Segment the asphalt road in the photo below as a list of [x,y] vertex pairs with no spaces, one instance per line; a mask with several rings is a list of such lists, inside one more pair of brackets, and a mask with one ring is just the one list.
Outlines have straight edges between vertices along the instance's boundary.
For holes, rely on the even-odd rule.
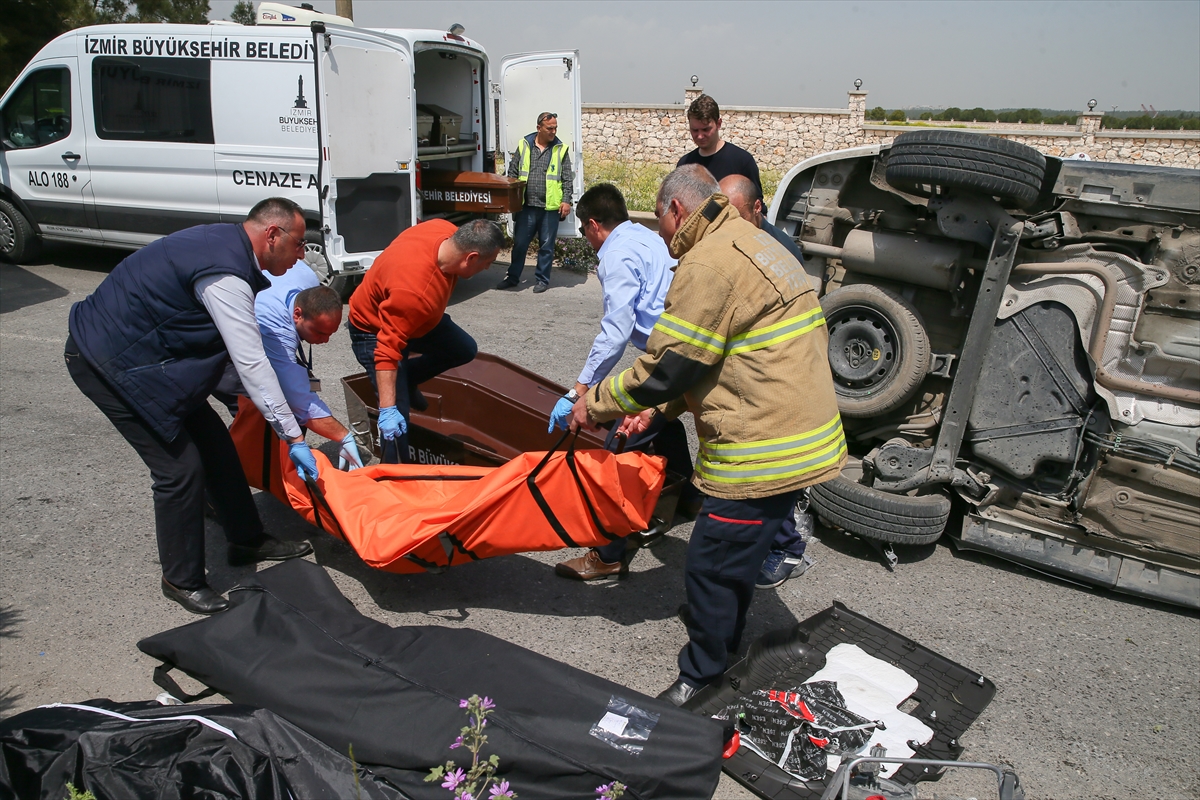
[[[903,551],[898,569],[890,574],[864,543],[835,531],[819,529],[813,570],[775,590],[760,592],[751,612],[746,640],[825,610],[835,600],[992,679],[1000,690],[991,705],[963,738],[963,759],[1010,765],[1020,775],[1030,798],[1200,798],[1200,622],[1194,613],[1071,585],[986,557],[957,553],[946,543]],[[97,697],[136,701],[155,697],[151,662],[136,649],[138,639],[196,619],[160,595],[148,472],[133,451],[71,382],[61,361],[68,309],[95,288],[122,256],[117,250],[49,248],[44,264],[0,267],[0,509],[0,717],[52,701],[75,702]],[[269,530],[282,538],[308,538],[315,546],[314,557],[362,612],[387,623],[477,628],[646,693],[655,694],[676,678],[675,657],[686,636],[675,611],[683,600],[682,565],[690,525],[678,526],[663,543],[637,556],[629,580],[588,586],[554,577],[555,553],[508,557],[455,568],[442,575],[397,576],[369,569],[343,544],[319,533],[269,496],[257,497]],[[548,293],[491,291],[503,268],[497,266],[458,288],[449,313],[489,351],[564,384],[573,381],[597,329],[601,301],[597,280],[556,270]],[[358,371],[344,330],[316,352],[316,366],[335,414],[345,414],[338,378]],[[210,582],[224,591],[252,570],[225,566],[221,529],[209,525]],[[924,788],[926,796],[995,796],[954,776]],[[744,798],[752,795],[724,778],[716,798]]]

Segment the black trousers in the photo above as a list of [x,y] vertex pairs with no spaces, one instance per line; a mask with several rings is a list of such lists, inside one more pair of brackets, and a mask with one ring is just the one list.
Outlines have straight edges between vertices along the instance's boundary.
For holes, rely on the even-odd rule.
[[206,402],[184,420],[184,430],[171,442],[164,442],[79,354],[73,339],[69,337],[64,355],[68,371],[79,389],[95,404],[140,456],[151,472],[158,548],[164,578],[175,587],[193,591],[207,585],[205,570],[205,529],[203,513],[206,489],[223,522],[228,542],[255,548],[265,541],[263,526],[230,435],[219,415]]
[[728,654],[737,651],[745,624],[747,612],[754,595],[756,578],[780,528],[795,506],[797,493],[793,491],[762,499],[734,500],[706,497],[693,529],[686,556],[685,585],[688,606],[687,625],[689,641],[679,654],[680,676],[688,683],[699,689],[724,674]]

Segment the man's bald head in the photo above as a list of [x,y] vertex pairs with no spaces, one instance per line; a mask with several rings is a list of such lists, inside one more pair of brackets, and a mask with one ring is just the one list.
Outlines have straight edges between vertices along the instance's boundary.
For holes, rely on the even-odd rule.
[[721,193],[725,195],[733,206],[738,210],[740,216],[757,227],[761,227],[762,204],[758,197],[758,189],[755,183],[745,176],[736,174],[726,176],[719,183]]

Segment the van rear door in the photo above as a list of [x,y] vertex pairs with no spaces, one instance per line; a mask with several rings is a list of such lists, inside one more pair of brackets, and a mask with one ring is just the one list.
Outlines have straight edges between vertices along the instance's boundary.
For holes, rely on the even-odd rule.
[[407,41],[366,30],[314,24],[317,83],[317,125],[321,148],[318,179],[320,184],[322,221],[328,258],[334,273],[367,269],[377,255],[414,222],[413,198],[414,136],[413,57]]
[[[573,171],[572,199],[577,200],[583,191],[583,179],[580,70],[579,50],[509,55],[500,64],[500,148],[507,165],[521,138],[535,130],[538,115],[544,111],[558,114],[558,138],[568,145]],[[578,236],[578,227],[573,204],[571,214],[559,225],[558,236],[570,238]]]

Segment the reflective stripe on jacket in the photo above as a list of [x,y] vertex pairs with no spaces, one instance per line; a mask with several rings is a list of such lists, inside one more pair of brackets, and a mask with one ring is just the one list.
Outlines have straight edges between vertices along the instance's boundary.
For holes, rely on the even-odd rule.
[[[552,147],[550,162],[546,171],[546,192],[545,209],[558,211],[563,199],[563,191],[561,177],[562,161],[568,145],[557,141]],[[531,148],[527,137],[521,139],[518,144],[518,155],[520,164],[518,177],[523,180],[528,180],[530,170]]]
[[633,367],[596,386],[587,396],[589,415],[599,422],[656,406],[672,417],[689,409],[694,415],[701,448],[693,481],[705,494],[730,499],[769,497],[836,477],[846,460],[846,446],[827,356],[828,338],[820,305],[801,265],[774,238],[738,217],[723,195],[716,195],[682,224],[670,246],[681,257],[660,318],[648,342],[647,352]]

